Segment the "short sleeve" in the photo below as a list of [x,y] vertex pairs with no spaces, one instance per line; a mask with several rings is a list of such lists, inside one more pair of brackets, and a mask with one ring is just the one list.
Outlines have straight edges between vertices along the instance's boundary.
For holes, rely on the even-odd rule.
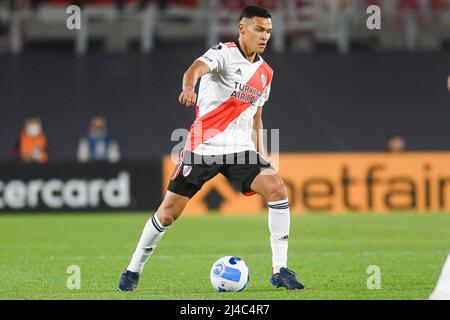
[[197,60],[201,61],[207,64],[210,70],[210,72],[219,72],[224,68],[226,57],[226,46],[222,43],[220,43],[213,46],[205,53],[200,57]]
[[264,90],[258,102],[258,106],[263,106],[269,99],[271,88],[271,82]]

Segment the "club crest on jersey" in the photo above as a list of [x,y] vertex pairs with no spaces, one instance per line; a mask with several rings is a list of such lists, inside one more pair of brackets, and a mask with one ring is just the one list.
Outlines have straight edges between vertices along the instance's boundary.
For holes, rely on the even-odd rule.
[[261,73],[261,78],[262,86],[265,87],[267,79],[266,75],[263,73],[262,75]]
[[186,177],[189,175],[192,169],[192,166],[184,165],[183,170],[183,176]]

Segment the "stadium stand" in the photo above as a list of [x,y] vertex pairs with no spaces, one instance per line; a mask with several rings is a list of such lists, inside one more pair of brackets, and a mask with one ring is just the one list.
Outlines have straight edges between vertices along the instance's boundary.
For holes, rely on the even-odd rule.
[[[416,49],[437,50],[450,40],[450,0],[398,0],[394,1],[380,0],[246,0],[102,0],[42,0],[37,2],[23,1],[11,1],[10,7],[3,4],[0,8],[0,33],[2,24],[9,25],[8,38],[8,47],[13,52],[20,52],[27,42],[51,41],[58,42],[75,42],[75,52],[81,55],[88,53],[90,43],[97,41],[104,44],[103,48],[108,51],[128,51],[134,43],[138,43],[141,51],[148,52],[154,49],[156,39],[164,41],[184,41],[203,40],[209,46],[235,34],[235,27],[234,23],[243,7],[253,4],[264,6],[271,10],[275,26],[272,44],[275,51],[280,52],[287,48],[308,51],[314,49],[316,43],[333,44],[342,52],[351,51],[353,43],[361,43],[377,49]],[[74,2],[82,6],[82,29],[75,31],[66,29],[67,7]],[[378,5],[382,10],[382,27],[384,32],[375,32],[364,27],[368,16],[366,10],[369,5]],[[4,34],[0,42],[0,48],[7,46]]]

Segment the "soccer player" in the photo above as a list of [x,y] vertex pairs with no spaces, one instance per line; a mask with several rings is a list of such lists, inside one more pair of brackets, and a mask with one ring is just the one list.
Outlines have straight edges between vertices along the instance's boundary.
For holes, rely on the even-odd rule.
[[[272,31],[271,15],[265,8],[250,6],[243,10],[238,25],[239,38],[237,42],[221,43],[214,46],[194,62],[184,74],[181,94],[178,99],[183,106],[196,106],[197,114],[188,136],[186,145],[180,155],[180,160],[172,176],[163,201],[155,214],[146,224],[130,263],[122,273],[119,285],[119,291],[135,291],[144,265],[171,224],[180,216],[189,200],[199,191],[204,183],[221,173],[245,195],[259,193],[268,204],[268,220],[272,253],[272,274],[270,279],[273,286],[294,290],[300,290],[305,288],[296,278],[296,274],[287,268],[288,238],[290,226],[290,213],[286,187],[276,172],[264,158],[262,134],[263,125],[262,118],[263,105],[268,100],[272,81],[273,71],[260,55],[265,50]],[[194,89],[200,78],[198,100]]]

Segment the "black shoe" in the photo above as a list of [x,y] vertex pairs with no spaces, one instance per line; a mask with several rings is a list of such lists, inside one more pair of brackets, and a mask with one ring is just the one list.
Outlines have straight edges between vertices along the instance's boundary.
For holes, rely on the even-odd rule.
[[139,272],[133,272],[128,270],[124,270],[121,275],[120,281],[119,284],[118,291],[128,291],[132,292],[136,291],[139,280],[139,276],[140,276]]
[[292,271],[286,268],[282,267],[279,272],[280,273],[273,274],[270,279],[270,281],[273,286],[280,287],[284,287],[288,290],[302,290],[305,288],[296,278],[296,274]]

